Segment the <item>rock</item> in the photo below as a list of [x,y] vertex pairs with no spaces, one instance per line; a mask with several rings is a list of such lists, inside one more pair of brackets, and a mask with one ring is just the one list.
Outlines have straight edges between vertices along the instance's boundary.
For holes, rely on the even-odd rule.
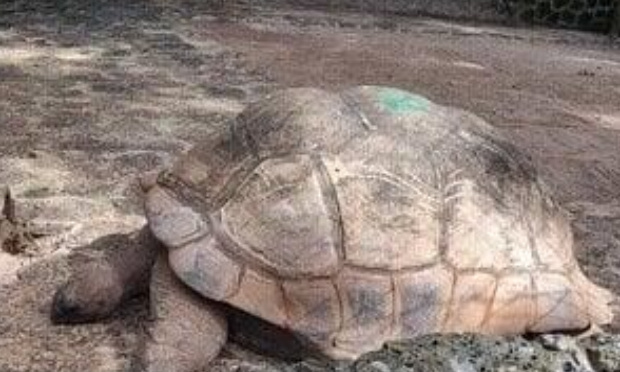
[[530,339],[518,336],[510,337],[501,337],[471,334],[427,335],[413,340],[389,342],[380,350],[366,354],[351,364],[331,363],[324,363],[309,360],[297,363],[285,363],[270,359],[258,359],[236,363],[228,360],[227,366],[220,363],[218,372],[236,371],[261,372],[451,372],[611,372],[620,371],[620,335],[600,334],[581,339],[565,335],[543,335]]
[[391,370],[384,362],[380,361],[374,361],[367,366],[371,368],[367,371],[370,372],[391,372]]
[[16,217],[15,206],[15,202],[8,187],[0,187],[0,249],[10,254],[17,254],[24,253],[34,246],[33,239],[25,224],[18,221]]
[[539,341],[529,341],[521,337],[497,337],[468,334],[456,335],[434,335],[426,336],[413,340],[388,343],[381,350],[366,355],[352,365],[351,369],[355,371],[365,370],[367,364],[380,361],[388,366],[391,371],[407,372],[422,371],[454,372],[513,371],[564,372],[570,371],[579,372],[593,372],[588,363],[583,361],[573,349],[547,348]]

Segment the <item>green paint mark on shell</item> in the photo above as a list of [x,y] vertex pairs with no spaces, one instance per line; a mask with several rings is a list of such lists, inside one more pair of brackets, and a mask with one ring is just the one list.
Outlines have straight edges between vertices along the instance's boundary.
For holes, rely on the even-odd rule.
[[385,88],[379,91],[378,96],[380,102],[384,108],[395,114],[400,114],[418,112],[426,112],[431,104],[431,101],[421,96],[397,89],[391,88]]

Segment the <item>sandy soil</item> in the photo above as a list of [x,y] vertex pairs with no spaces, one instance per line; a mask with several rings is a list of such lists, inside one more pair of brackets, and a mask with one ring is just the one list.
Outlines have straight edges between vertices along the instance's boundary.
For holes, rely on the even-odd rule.
[[383,84],[406,88],[441,103],[466,108],[487,119],[536,162],[543,177],[572,215],[578,246],[578,256],[590,278],[620,293],[620,45],[600,36],[580,33],[451,23],[427,19],[373,18],[349,14],[330,15],[318,12],[246,12],[215,16],[206,6],[187,3],[185,7],[136,1],[120,6],[110,1],[62,1],[54,9],[43,1],[18,1],[0,4],[0,183],[10,185],[19,204],[19,215],[47,233],[39,242],[38,257],[0,255],[0,371],[90,370],[98,371],[130,368],[128,355],[135,346],[136,320],[145,309],[139,302],[105,324],[73,328],[51,326],[46,316],[54,287],[67,277],[66,256],[73,249],[107,234],[130,231],[143,223],[135,177],[142,172],[166,166],[182,152],[222,125],[248,102],[277,87],[310,85],[333,88],[356,84]]

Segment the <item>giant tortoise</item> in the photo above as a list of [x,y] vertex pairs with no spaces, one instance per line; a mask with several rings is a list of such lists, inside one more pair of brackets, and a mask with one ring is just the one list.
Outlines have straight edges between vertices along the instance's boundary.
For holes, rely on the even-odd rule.
[[[490,334],[516,334],[582,329],[611,321],[610,293],[587,280],[573,256],[573,238],[567,217],[540,180],[530,160],[501,138],[491,126],[473,114],[433,103],[422,97],[392,87],[360,86],[337,92],[308,88],[284,89],[248,106],[228,127],[190,150],[170,169],[142,178],[148,227],[167,255],[157,261],[151,283],[151,299],[155,315],[143,357],[150,371],[189,371],[201,368],[218,353],[226,339],[226,322],[220,304],[231,306],[289,331],[310,348],[332,359],[351,359],[379,347],[386,341],[439,332],[476,332]],[[52,318],[59,322],[86,321],[107,315],[125,297],[134,292],[149,271],[158,245],[143,242],[140,247],[116,252],[84,265],[55,295]]]

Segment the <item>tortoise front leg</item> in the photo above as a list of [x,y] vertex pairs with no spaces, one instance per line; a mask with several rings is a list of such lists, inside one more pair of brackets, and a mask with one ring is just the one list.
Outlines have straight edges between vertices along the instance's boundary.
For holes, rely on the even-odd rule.
[[167,252],[162,249],[153,269],[150,292],[152,321],[149,325],[148,332],[144,345],[142,359],[146,372],[187,372],[203,370],[220,351],[226,342],[227,334],[227,326],[225,317],[215,304],[195,293],[175,276],[168,264]]

